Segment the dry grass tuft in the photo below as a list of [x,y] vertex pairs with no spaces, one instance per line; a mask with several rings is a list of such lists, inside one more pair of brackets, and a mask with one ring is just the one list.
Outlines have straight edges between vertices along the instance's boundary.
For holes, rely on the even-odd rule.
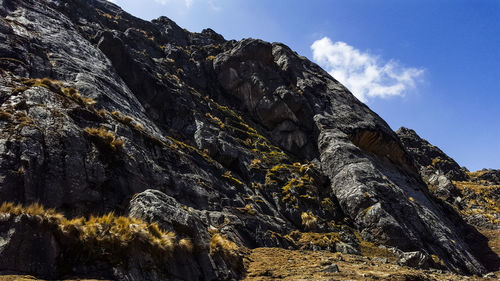
[[8,202],[4,202],[0,207],[0,214],[7,214],[11,216],[27,215],[36,218],[41,218],[41,221],[56,227],[58,234],[76,242],[79,247],[78,251],[82,251],[93,257],[105,258],[105,259],[116,262],[121,262],[131,248],[143,250],[153,254],[157,253],[162,257],[169,257],[178,252],[188,253],[192,253],[194,247],[190,239],[178,239],[175,233],[170,232],[160,229],[156,223],[148,223],[135,218],[114,215],[114,213],[109,213],[102,216],[92,216],[88,218],[81,217],[69,220],[53,209],[47,209],[37,203],[25,206]]
[[239,186],[243,185],[243,182],[241,181],[237,178],[232,175],[231,171],[227,171],[221,176],[224,178],[230,183],[234,185]]
[[55,211],[56,210],[51,208],[47,209],[37,202],[26,206],[19,204],[15,204],[11,202],[3,202],[0,206],[0,213],[13,215],[15,216],[23,214],[34,216],[38,216],[44,219],[54,218],[62,220],[63,216]]
[[242,251],[244,250],[235,243],[226,238],[225,236],[219,233],[215,233],[212,237],[209,244],[210,248],[210,255],[214,256],[218,256],[222,258],[226,264],[227,264],[233,269],[239,271],[243,269],[243,256]]
[[314,215],[311,211],[307,212],[302,212],[301,217],[302,221],[302,225],[303,225],[305,229],[313,229],[317,227],[318,221],[318,217]]
[[120,139],[116,137],[114,133],[107,130],[103,127],[102,126],[98,128],[90,128],[88,127],[83,130],[90,136],[101,144],[106,146],[112,149],[113,150],[117,150],[123,148],[124,142]]
[[[60,81],[53,80],[49,78],[45,78],[41,79],[37,78],[38,79],[25,79],[21,82],[28,87],[44,87],[50,90],[55,93],[59,94],[68,98],[72,100],[82,106],[92,106],[97,102],[91,98],[83,97],[75,88],[69,87],[64,87],[62,82]],[[23,88],[22,91],[26,90],[28,88]]]
[[206,113],[205,116],[208,117],[211,122],[219,126],[221,130],[225,128],[225,124],[220,120],[221,119],[215,116],[210,113]]
[[110,113],[117,119],[117,120],[126,125],[132,124],[131,123],[135,120],[130,116],[126,115],[122,115],[119,111],[114,111]]

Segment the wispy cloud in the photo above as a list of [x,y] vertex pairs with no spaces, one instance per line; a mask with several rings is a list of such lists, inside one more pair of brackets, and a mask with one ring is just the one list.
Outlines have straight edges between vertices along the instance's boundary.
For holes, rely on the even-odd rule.
[[395,60],[391,60],[385,63],[381,62],[378,57],[359,50],[343,42],[332,42],[327,36],[314,42],[311,46],[313,53],[313,59],[330,73],[335,78],[351,90],[354,95],[363,102],[367,102],[371,98],[385,98],[393,96],[402,96],[409,88],[414,88],[417,80],[424,73],[424,69],[411,67],[407,68],[402,66]]
[[190,8],[192,6],[193,0],[154,0],[157,2],[163,5],[164,5],[175,2],[183,2],[187,8]]
[[208,0],[208,3],[211,9],[215,11],[219,11],[221,10],[221,6],[217,4],[217,1],[215,0]]

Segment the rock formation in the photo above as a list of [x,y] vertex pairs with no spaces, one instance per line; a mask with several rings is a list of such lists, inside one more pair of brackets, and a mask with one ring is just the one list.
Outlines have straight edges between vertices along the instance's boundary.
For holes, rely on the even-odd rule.
[[[453,160],[441,156],[439,149],[407,140],[412,131],[400,130],[397,134],[378,116],[321,68],[282,44],[253,39],[227,40],[209,28],[199,33],[187,32],[165,16],[149,22],[131,16],[112,3],[102,0],[0,0],[0,201],[28,205],[37,202],[56,211],[3,204],[1,218],[0,271],[32,274],[43,278],[96,277],[130,280],[180,279],[207,280],[240,278],[243,274],[245,248],[298,246],[290,236],[292,232],[340,233],[329,249],[357,253],[360,239],[392,247],[402,252],[415,252],[433,267],[432,255],[450,270],[465,274],[482,274],[488,271],[482,257],[469,241],[481,239],[481,235],[462,220],[456,211],[431,193],[420,175],[428,164],[449,180],[463,179],[464,173]],[[13,250],[22,240],[27,250],[18,256]],[[93,248],[82,254],[72,249],[80,245]],[[127,237],[126,243],[118,242],[121,236]]]

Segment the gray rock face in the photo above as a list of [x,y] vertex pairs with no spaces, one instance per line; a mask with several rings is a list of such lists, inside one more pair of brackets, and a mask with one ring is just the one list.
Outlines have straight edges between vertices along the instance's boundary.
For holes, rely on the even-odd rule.
[[47,277],[57,269],[57,258],[60,253],[60,248],[52,229],[49,227],[40,227],[41,224],[35,220],[31,220],[25,216],[16,217],[12,223],[8,223],[11,218],[5,214],[1,219],[0,234],[0,267],[5,271],[37,272],[41,276]]
[[415,252],[407,252],[401,253],[398,263],[399,265],[425,269],[429,268],[432,262],[432,258],[428,255],[418,251],[413,251]]
[[[161,227],[191,237],[201,249],[197,258],[180,262],[193,271],[183,279],[196,280],[230,279],[240,276],[223,259],[214,260],[209,252],[211,231],[219,232],[236,244],[247,247],[270,246],[289,247],[285,239],[278,238],[295,230],[337,232],[336,224],[344,223],[360,231],[364,239],[411,251],[438,255],[449,269],[465,273],[484,273],[485,269],[468,242],[476,237],[454,211],[429,194],[404,138],[398,137],[383,120],[322,69],[282,44],[250,39],[227,41],[212,30],[192,34],[165,17],[149,22],[132,17],[110,2],[102,0],[46,1],[2,0],[0,13],[0,200],[26,203],[39,202],[70,217],[95,215],[111,211],[158,223]],[[51,265],[59,250],[55,246],[46,253],[21,257],[29,264],[0,262],[0,269],[61,278],[49,266],[33,267],[39,260]],[[141,263],[135,259],[132,267],[108,274],[117,279],[154,279],[157,274],[167,274],[165,279],[180,278],[182,272],[163,270],[141,273]],[[9,238],[10,226],[2,226],[3,251],[9,255],[16,239]],[[445,176],[461,172],[439,166]],[[50,235],[42,234],[45,246],[50,247]],[[87,267],[77,272],[82,276],[89,275]],[[352,250],[340,244],[338,250],[348,252]]]
[[408,151],[415,161],[421,172],[425,176],[430,177],[433,175],[437,175],[441,174],[445,176],[449,179],[459,181],[468,179],[468,177],[463,169],[451,158],[438,148],[422,138],[413,130],[402,127],[395,132],[401,140],[406,150]]
[[333,273],[340,272],[340,271],[337,265],[336,264],[332,264],[327,266],[320,271],[324,272]]

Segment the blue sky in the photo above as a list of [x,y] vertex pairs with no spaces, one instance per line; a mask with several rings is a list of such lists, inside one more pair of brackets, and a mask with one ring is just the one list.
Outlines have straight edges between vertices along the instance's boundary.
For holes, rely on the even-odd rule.
[[388,122],[393,129],[403,126],[415,129],[418,134],[440,148],[460,164],[472,170],[484,168],[500,168],[500,0],[419,0],[411,1],[391,0],[381,1],[359,0],[332,1],[322,0],[297,1],[287,0],[113,0],[132,15],[149,20],[165,15],[184,28],[196,32],[208,27],[223,35],[226,39],[257,38],[273,42],[283,42],[299,53],[318,63],[351,89],[353,93]]

